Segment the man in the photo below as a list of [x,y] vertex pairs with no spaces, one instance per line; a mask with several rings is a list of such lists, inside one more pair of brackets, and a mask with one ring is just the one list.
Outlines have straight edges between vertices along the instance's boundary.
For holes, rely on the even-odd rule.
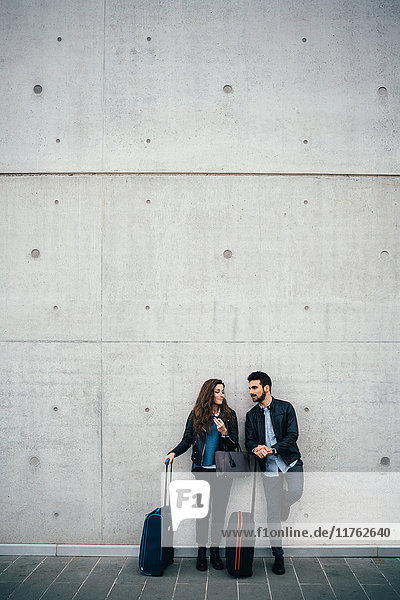
[[[271,394],[272,383],[270,376],[261,371],[255,371],[248,376],[250,397],[257,405],[247,412],[245,430],[245,443],[247,451],[257,456],[260,468],[264,475],[263,480],[265,496],[267,501],[267,519],[269,531],[273,530],[281,530],[281,521],[288,518],[291,505],[301,497],[303,488],[303,464],[297,444],[298,428],[295,411],[292,405],[288,402],[273,398]],[[275,558],[272,570],[275,574],[281,575],[285,573],[282,543],[281,537],[271,537],[272,552]],[[282,486],[286,479],[287,491]]]

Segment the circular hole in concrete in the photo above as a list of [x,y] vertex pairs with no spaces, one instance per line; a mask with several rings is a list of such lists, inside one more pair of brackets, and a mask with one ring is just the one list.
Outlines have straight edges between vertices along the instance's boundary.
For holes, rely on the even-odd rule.
[[150,198],[149,200],[148,198],[146,201],[147,204],[150,204],[151,202]]
[[380,463],[383,466],[389,466],[390,464],[390,458],[385,456],[381,458]]
[[305,206],[306,205],[310,202],[306,199],[304,201]]
[[150,306],[148,305],[146,305],[145,308],[146,310],[150,310]]
[[304,139],[303,142],[303,144],[307,145],[309,143],[308,140],[309,139]]
[[53,409],[54,412],[57,412],[58,411],[58,407],[56,406],[54,406]]
[[223,91],[226,93],[232,93],[233,91],[233,89],[231,85],[226,85],[223,87]]
[[31,457],[29,461],[29,464],[34,467],[35,467],[39,466],[40,462],[40,460],[36,457]]
[[147,138],[149,139],[146,139],[146,143],[150,144],[151,143],[151,139]]
[[307,38],[303,37],[302,40],[302,41],[304,44],[307,40]]
[[304,517],[307,518],[309,517],[309,514],[308,513],[304,513]]
[[149,36],[148,38],[147,36],[147,41],[150,42],[152,38]]
[[54,515],[55,518],[58,518],[59,517],[59,513],[55,512]]
[[57,37],[57,41],[60,42],[62,41],[62,38],[61,37]]
[[307,407],[305,407],[304,410],[305,412],[309,412],[310,409]]
[[390,253],[388,251],[384,250],[380,253],[380,257],[382,260],[386,260],[386,261],[390,259]]
[[42,89],[43,89],[41,85],[38,84],[34,86],[33,90],[35,94],[40,94],[42,93]]
[[227,259],[231,258],[232,256],[232,251],[228,249],[223,252],[223,256]]
[[57,305],[54,305],[53,308],[53,310],[57,311],[59,308]]
[[379,87],[378,92],[378,94],[382,96],[386,96],[387,94],[387,88],[382,86],[383,87]]
[[57,199],[53,202],[57,205],[59,204],[59,200]]
[[307,304],[305,307],[304,305],[304,310],[308,311],[309,310],[309,306]]
[[37,249],[33,249],[31,252],[31,256],[34,258],[38,258],[40,255],[40,251]]
[[60,143],[60,139],[57,138],[56,141],[56,143]]
[[149,412],[150,410],[147,406],[145,409],[145,412]]

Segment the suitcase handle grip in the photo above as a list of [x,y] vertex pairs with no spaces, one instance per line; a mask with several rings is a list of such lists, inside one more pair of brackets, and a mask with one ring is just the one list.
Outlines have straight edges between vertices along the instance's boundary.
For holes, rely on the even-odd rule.
[[165,464],[166,465],[165,476],[164,496],[164,501],[163,506],[166,506],[167,502],[167,494],[168,474],[168,469],[170,473],[169,478],[169,483],[171,483],[172,479],[172,462],[170,462],[168,458]]

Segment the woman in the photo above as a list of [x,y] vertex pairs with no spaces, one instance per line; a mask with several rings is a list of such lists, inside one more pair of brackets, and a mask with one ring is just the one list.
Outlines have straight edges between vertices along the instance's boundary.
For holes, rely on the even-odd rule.
[[196,568],[201,571],[207,570],[206,547],[208,540],[209,521],[211,512],[211,535],[210,562],[215,569],[220,570],[224,568],[219,553],[219,546],[232,480],[216,477],[215,450],[234,450],[238,445],[238,427],[236,413],[227,404],[224,392],[224,383],[219,379],[211,379],[204,382],[193,409],[189,415],[181,442],[165,456],[164,463],[168,459],[172,462],[174,458],[184,453],[192,446],[192,471],[197,479],[205,479],[209,481],[211,490],[209,514],[203,519],[196,519],[196,538],[198,546],[198,554],[196,564]]

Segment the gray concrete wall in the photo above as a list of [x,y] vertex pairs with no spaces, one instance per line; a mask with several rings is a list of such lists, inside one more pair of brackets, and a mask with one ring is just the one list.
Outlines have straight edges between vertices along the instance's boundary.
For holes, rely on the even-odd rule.
[[[204,380],[215,376],[224,379],[228,399],[242,420],[249,406],[246,377],[256,367],[272,374],[274,396],[293,402],[300,420],[300,446],[308,470],[399,471],[399,427],[399,122],[400,6],[397,0],[165,1],[86,0],[82,2],[3,0],[0,4],[3,93],[0,106],[1,295],[0,338],[1,543],[138,544],[144,513],[159,502],[159,475],[164,454],[179,441],[187,415]],[[176,461],[178,470],[189,468],[189,453]]]

